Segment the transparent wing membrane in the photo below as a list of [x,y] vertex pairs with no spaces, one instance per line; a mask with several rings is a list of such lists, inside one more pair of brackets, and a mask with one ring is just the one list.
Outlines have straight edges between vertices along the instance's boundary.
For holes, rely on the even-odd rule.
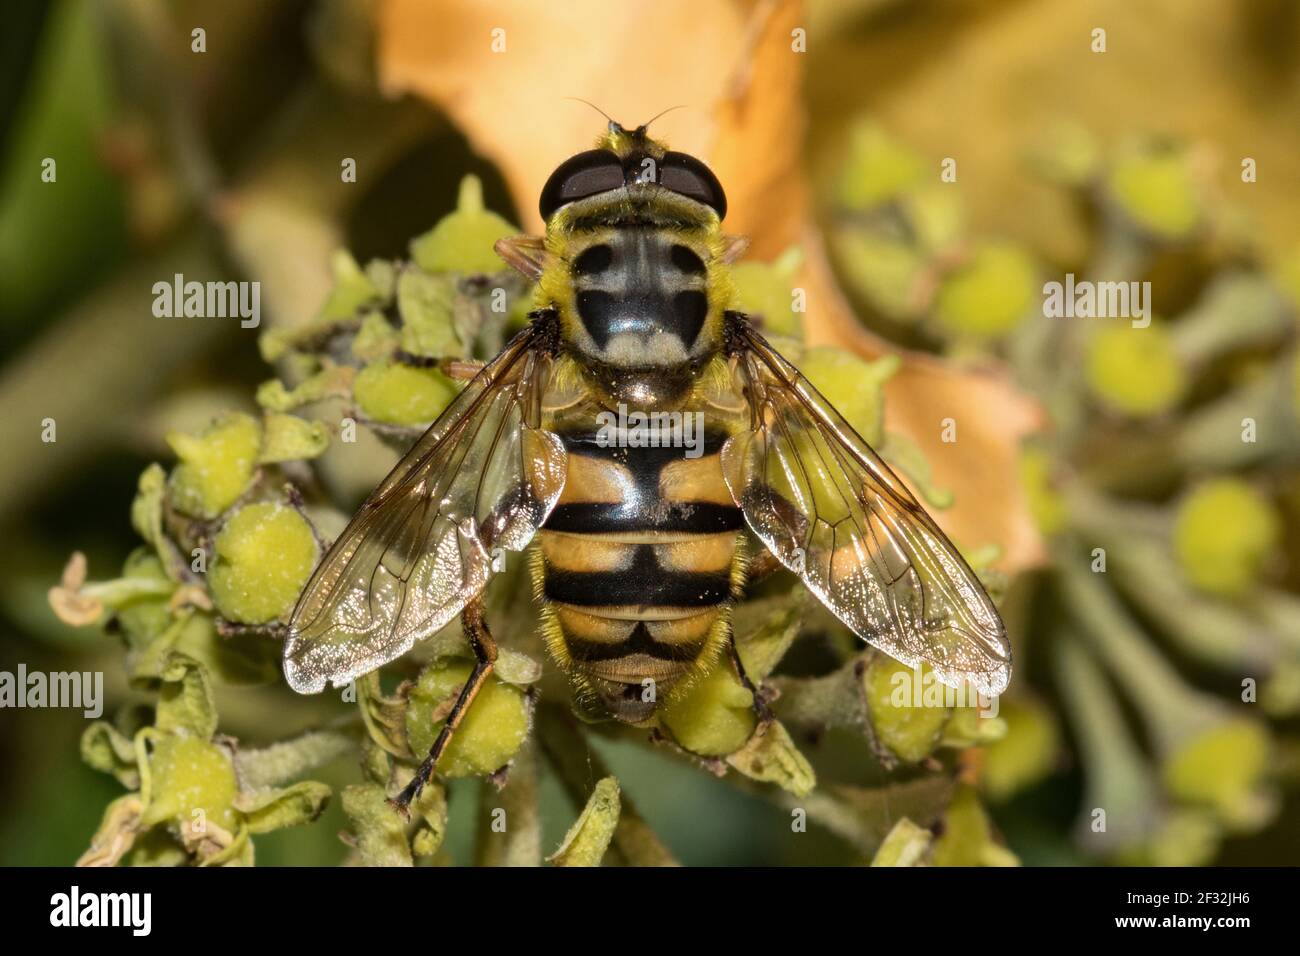
[[721,453],[729,490],[754,533],[830,610],[863,639],[910,666],[925,661],[943,683],[956,687],[965,680],[987,696],[1001,694],[1010,677],[1010,649],[1000,616],[972,570],[904,484],[795,368],[750,328],[743,327],[737,374],[751,411],[751,429],[730,439]]
[[289,685],[301,693],[319,692],[328,683],[340,686],[404,654],[416,641],[439,630],[484,588],[492,573],[494,550],[523,550],[556,503],[564,484],[566,459],[559,437],[539,428],[540,398],[550,359],[534,349],[535,330],[523,331],[466,387],[365,502],[313,574],[292,615],[283,659]]

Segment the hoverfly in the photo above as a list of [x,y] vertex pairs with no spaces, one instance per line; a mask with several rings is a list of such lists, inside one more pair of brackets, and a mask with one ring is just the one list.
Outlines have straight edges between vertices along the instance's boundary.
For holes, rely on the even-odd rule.
[[[493,668],[497,649],[483,614],[482,593],[494,570],[493,550],[534,551],[533,574],[548,651],[582,691],[614,719],[641,725],[654,719],[657,701],[728,654],[748,685],[732,642],[728,612],[758,567],[785,565],[856,635],[910,666],[925,661],[946,685],[968,681],[983,694],[999,695],[1010,678],[1010,650],[999,614],[972,570],[907,488],[790,362],[781,356],[734,306],[728,270],[744,243],[721,232],[727,202],[720,182],[702,162],[612,121],[596,147],[565,160],[551,175],[539,198],[546,236],[501,240],[496,251],[537,285],[531,320],[472,380],[369,497],[315,570],[290,619],[283,660],[288,683],[302,694],[340,686],[400,656],[459,615],[477,661],[427,758],[395,803],[403,810],[429,779],[444,748]],[[614,408],[697,415],[704,424],[695,454],[627,434],[597,429]]]

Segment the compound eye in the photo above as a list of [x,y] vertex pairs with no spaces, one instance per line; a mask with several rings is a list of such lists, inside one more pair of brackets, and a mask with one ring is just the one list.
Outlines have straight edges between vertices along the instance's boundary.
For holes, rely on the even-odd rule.
[[713,208],[721,219],[725,217],[727,205],[726,197],[720,182],[710,169],[701,161],[685,153],[667,151],[660,164],[658,182],[663,187]]
[[577,154],[562,163],[550,176],[541,193],[539,208],[542,218],[547,221],[554,212],[562,206],[573,201],[624,187],[624,171],[619,157],[608,150],[594,149]]

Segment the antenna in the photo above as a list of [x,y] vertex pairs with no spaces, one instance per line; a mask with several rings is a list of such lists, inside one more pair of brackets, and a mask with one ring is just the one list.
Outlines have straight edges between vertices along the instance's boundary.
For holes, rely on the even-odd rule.
[[678,109],[685,108],[686,104],[678,104],[678,105],[665,109],[641,125],[640,129],[647,129],[651,124],[664,115]]
[[577,97],[567,96],[566,99],[582,103],[590,107],[599,113],[611,124],[611,128],[617,128],[622,129],[621,125],[596,105],[587,100]]

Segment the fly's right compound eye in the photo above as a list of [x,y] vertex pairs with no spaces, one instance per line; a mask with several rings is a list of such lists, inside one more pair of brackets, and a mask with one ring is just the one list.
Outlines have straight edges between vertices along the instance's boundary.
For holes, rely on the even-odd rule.
[[539,204],[539,209],[543,220],[548,220],[555,211],[564,205],[580,199],[621,188],[626,182],[622,163],[617,155],[605,149],[593,149],[578,154],[565,161],[552,173],[542,191]]

